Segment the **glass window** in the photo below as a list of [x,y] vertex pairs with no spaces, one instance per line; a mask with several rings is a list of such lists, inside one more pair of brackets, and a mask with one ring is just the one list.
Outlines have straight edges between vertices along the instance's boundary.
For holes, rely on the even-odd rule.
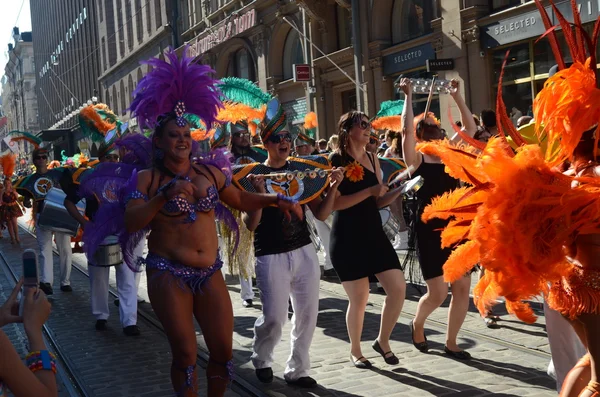
[[337,33],[338,35],[338,50],[340,50],[352,46],[352,23],[351,12],[347,9],[336,4]]
[[[435,0],[395,0],[392,15],[392,34],[393,44],[410,40],[432,32],[431,21],[435,18],[437,5]],[[400,23],[397,21],[406,21],[406,23]]]
[[342,101],[342,114],[344,114],[350,111],[358,109],[357,108],[357,102],[356,91],[357,90],[353,89],[352,90],[348,90],[341,93]]
[[304,58],[303,49],[300,41],[299,34],[295,30],[291,30],[286,39],[284,47],[283,70],[283,79],[288,80],[293,78],[293,64],[304,64]]
[[493,11],[497,11],[514,6],[519,5],[522,3],[526,2],[528,0],[489,0],[490,10]]
[[247,79],[251,81],[256,81],[255,73],[254,62],[252,58],[246,49],[242,48],[235,52],[232,57],[229,63],[228,68],[228,75]]
[[83,15],[84,19],[87,19],[87,11],[85,6],[83,9]]
[[[531,73],[530,66],[529,42],[511,47],[508,60],[505,69],[503,78],[505,82],[513,81],[518,79],[529,78]],[[497,82],[499,78],[505,56],[508,49],[502,49],[494,52],[493,57],[494,81]]]

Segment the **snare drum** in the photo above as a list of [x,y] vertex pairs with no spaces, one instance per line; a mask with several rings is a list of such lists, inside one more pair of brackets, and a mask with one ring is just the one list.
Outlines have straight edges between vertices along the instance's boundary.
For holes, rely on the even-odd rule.
[[106,237],[96,251],[93,258],[93,264],[97,266],[101,266],[105,267],[110,266],[115,266],[123,263],[123,257],[120,245],[118,243],[118,236],[110,236]]
[[[38,226],[52,231],[64,233],[74,237],[76,236],[79,228],[79,224],[68,212],[64,206],[64,202],[66,195],[60,188],[51,188],[45,198],[43,208],[39,215],[39,218],[37,222]],[[81,208],[77,208],[82,212],[84,211]]]
[[400,223],[390,210],[388,206],[385,208],[379,210],[379,211],[382,222],[383,229],[387,237],[391,240],[393,240],[400,230]]

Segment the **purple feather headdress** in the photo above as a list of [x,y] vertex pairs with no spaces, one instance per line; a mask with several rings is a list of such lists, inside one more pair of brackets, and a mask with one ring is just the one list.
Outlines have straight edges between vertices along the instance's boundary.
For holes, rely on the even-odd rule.
[[175,114],[178,125],[183,126],[187,124],[183,114],[193,114],[203,120],[206,125],[212,125],[221,106],[220,93],[216,87],[217,81],[209,76],[214,72],[209,66],[193,63],[194,58],[187,56],[188,46],[184,46],[181,59],[170,47],[166,53],[166,61],[156,58],[143,62],[154,68],[138,82],[130,109],[134,117],[137,117],[140,128],[145,129],[154,129],[157,124],[159,117],[171,114]]

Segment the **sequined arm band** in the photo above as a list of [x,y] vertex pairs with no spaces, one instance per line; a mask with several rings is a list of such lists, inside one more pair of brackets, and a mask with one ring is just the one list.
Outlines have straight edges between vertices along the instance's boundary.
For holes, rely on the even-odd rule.
[[135,190],[126,196],[125,203],[126,206],[130,200],[135,199],[143,199],[144,201],[148,201],[149,199],[147,195],[137,190]]
[[297,204],[298,202],[297,200],[291,197],[278,193],[277,196],[277,200],[280,201],[285,201],[293,204]]
[[26,364],[32,372],[36,372],[40,370],[51,370],[55,375],[57,371],[55,359],[56,361],[55,355],[45,350],[39,351],[33,351],[29,353],[26,357]]

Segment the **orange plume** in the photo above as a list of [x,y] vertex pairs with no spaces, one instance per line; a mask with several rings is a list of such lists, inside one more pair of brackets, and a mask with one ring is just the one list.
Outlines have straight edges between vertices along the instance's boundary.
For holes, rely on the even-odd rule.
[[83,108],[80,112],[80,117],[84,119],[91,124],[96,128],[98,132],[104,135],[109,131],[116,127],[116,123],[112,123],[106,120],[103,120],[101,116],[97,113],[96,109],[107,110],[108,108],[106,105],[100,106],[104,104],[99,104],[95,105],[90,105]]
[[377,130],[390,130],[396,132],[402,131],[402,120],[400,115],[396,115],[394,116],[387,116],[381,117],[372,121],[372,127]]
[[317,116],[315,112],[310,112],[306,114],[305,119],[304,128],[307,129],[312,129],[318,127],[318,125]]
[[16,166],[16,155],[12,154],[8,154],[1,157],[0,158],[0,164],[2,167],[3,173],[5,177],[10,178],[14,173]]

